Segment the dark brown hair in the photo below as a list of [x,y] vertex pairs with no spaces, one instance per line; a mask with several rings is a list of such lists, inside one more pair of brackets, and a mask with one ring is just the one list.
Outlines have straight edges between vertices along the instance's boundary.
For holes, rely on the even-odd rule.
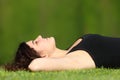
[[39,56],[38,56],[36,51],[28,46],[25,42],[22,42],[19,46],[14,59],[12,63],[8,64],[5,65],[5,70],[11,71],[24,70],[29,70],[28,67],[28,66],[33,59],[41,57]]

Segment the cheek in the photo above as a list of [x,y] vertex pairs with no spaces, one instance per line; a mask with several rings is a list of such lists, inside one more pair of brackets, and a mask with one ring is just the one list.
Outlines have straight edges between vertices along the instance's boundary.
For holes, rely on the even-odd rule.
[[50,51],[54,49],[55,47],[55,42],[53,41],[49,41],[51,42],[45,42],[41,43],[36,46],[36,51],[39,52],[46,51]]
[[48,43],[46,44],[44,44],[41,48],[41,50],[44,50],[49,52],[53,51],[54,47],[55,48],[54,44]]
[[40,52],[47,49],[48,48],[48,44],[44,43],[45,44],[42,43],[36,47],[36,50]]
[[34,50],[39,53],[40,52],[44,49],[42,48],[44,47],[38,45],[34,46]]
[[56,48],[55,43],[51,43],[50,45],[49,43],[49,48],[50,50],[54,50]]

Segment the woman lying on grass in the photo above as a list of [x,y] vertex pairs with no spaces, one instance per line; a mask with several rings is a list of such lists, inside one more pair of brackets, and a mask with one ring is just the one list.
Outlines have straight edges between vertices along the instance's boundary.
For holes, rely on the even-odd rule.
[[34,40],[29,40],[31,41],[21,43],[18,49],[14,60],[13,63],[9,64],[8,63],[5,67],[6,70],[14,71],[18,70],[22,70],[41,71],[47,71],[62,70],[66,70],[81,69],[98,68],[102,67],[107,68],[119,68],[120,66],[120,38],[115,38],[102,36],[97,34],[87,34],[78,39],[70,48],[66,50],[62,50],[56,47],[55,41],[54,37],[46,38],[41,37],[43,36],[39,36]]

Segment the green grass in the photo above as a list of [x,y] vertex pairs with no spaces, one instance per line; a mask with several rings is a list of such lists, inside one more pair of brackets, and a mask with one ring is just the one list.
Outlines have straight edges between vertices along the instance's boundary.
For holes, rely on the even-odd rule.
[[36,72],[20,71],[14,72],[9,72],[2,69],[0,69],[0,80],[120,80],[120,69],[107,69],[101,68],[103,69],[93,69],[83,70],[79,70],[63,71],[52,71],[44,72],[46,71]]

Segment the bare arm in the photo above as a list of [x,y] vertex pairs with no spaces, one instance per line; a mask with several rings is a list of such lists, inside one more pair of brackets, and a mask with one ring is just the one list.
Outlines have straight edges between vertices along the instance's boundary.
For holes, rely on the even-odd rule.
[[44,71],[42,70],[47,71],[62,70],[66,70],[79,69],[91,68],[95,68],[95,66],[94,62],[87,52],[80,50],[78,51],[76,51],[69,54],[64,57],[58,58],[39,58],[35,59],[30,63],[29,68],[31,71]]

